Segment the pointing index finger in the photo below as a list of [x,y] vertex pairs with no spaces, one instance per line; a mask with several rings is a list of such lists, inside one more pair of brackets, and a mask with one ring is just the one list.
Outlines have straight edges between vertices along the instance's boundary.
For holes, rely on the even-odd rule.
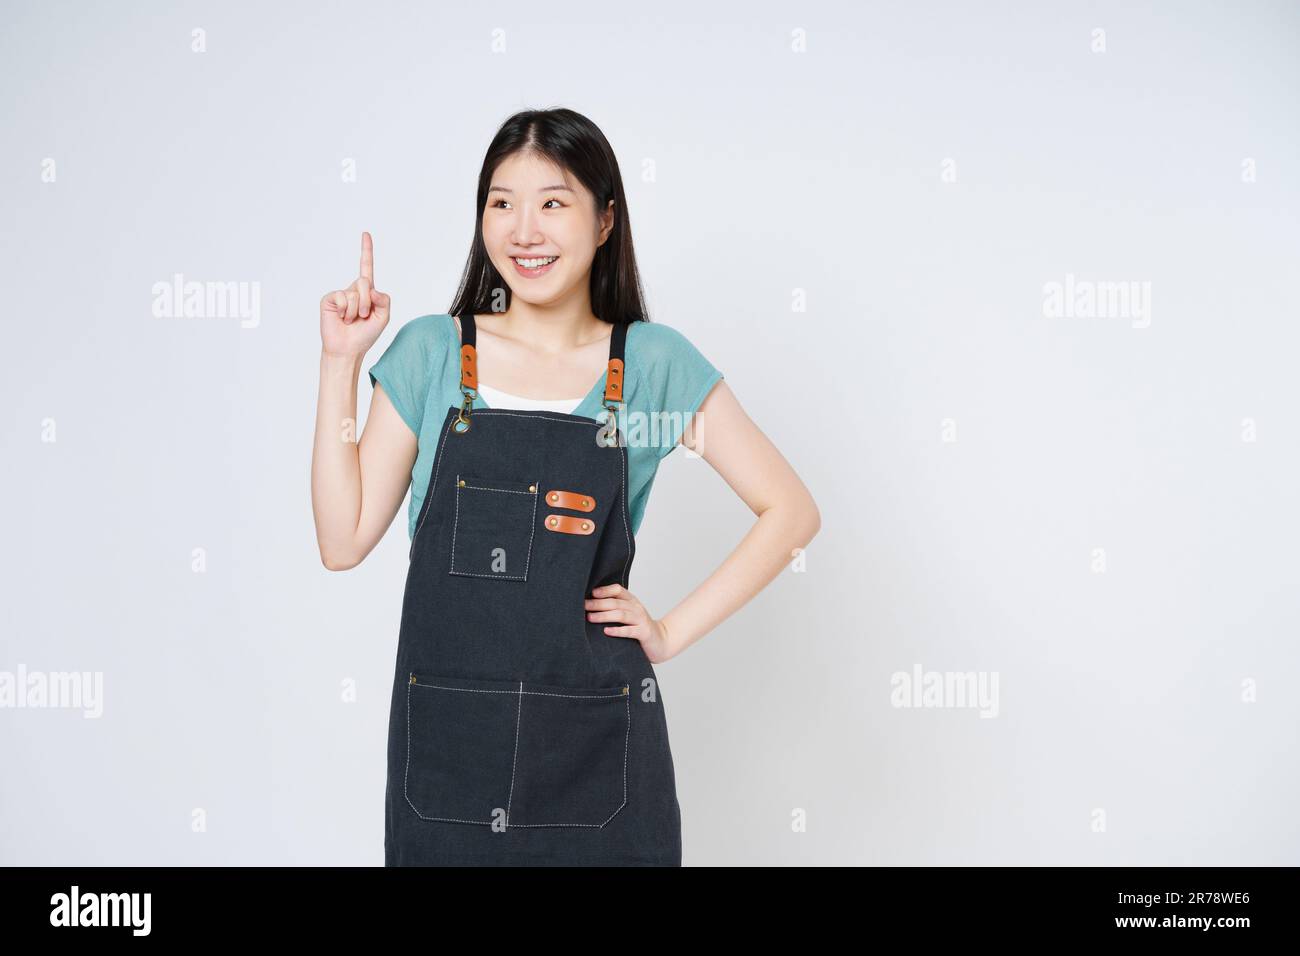
[[363,232],[362,241],[362,250],[360,266],[360,273],[362,277],[367,279],[373,287],[374,281],[373,268],[373,249],[372,238],[368,232]]

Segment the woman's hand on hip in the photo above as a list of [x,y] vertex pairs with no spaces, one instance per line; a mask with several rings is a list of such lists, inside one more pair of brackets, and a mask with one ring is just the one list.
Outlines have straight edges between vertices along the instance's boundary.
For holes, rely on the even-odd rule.
[[647,658],[653,663],[659,663],[670,658],[675,653],[670,645],[667,630],[663,622],[652,617],[644,606],[630,591],[618,584],[612,584],[592,589],[593,597],[585,599],[588,621],[595,623],[610,621],[623,623],[604,627],[604,632],[611,637],[629,637],[640,641]]
[[368,232],[363,232],[359,277],[346,289],[327,293],[321,300],[320,307],[322,346],[325,353],[341,356],[353,356],[364,355],[382,333],[390,316],[391,297],[375,289],[372,239]]

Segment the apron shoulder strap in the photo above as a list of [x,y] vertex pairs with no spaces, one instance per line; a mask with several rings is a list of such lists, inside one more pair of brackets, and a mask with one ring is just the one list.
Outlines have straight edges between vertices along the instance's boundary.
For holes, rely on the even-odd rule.
[[462,391],[468,389],[476,391],[478,383],[477,376],[477,367],[475,321],[472,311],[468,311],[459,316],[461,324],[461,383]]
[[623,399],[624,356],[627,328],[627,323],[616,322],[611,335],[604,396],[604,405],[619,404]]
[[[627,329],[627,323],[615,323],[610,340],[604,395],[604,404],[617,404],[623,400],[624,357]],[[473,313],[468,311],[459,316],[461,327],[461,390],[478,390],[475,322]]]

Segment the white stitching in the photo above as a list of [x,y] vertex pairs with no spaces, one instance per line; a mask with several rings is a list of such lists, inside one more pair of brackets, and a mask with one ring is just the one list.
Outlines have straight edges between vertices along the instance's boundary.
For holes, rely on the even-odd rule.
[[519,681],[516,731],[514,753],[512,760],[512,768],[511,781],[507,804],[506,813],[505,828],[509,829],[509,816],[517,765],[517,759],[520,725],[522,706],[523,682]]
[[[535,535],[535,519],[538,492],[525,492],[461,484],[459,472],[456,477],[456,487],[455,504],[449,573],[462,576],[474,576],[500,580],[505,579],[526,581],[531,559],[531,551]],[[454,566],[456,553],[455,543],[458,524],[459,496],[462,488],[509,493],[518,493],[533,496],[533,511],[530,519],[530,536],[528,550],[526,554],[524,571],[522,575],[490,574],[462,571],[457,571]],[[527,482],[533,487],[539,487],[540,481]]]
[[411,730],[410,717],[411,713],[410,702],[410,690],[411,682],[408,678],[407,695],[407,721],[408,739],[406,767],[404,777],[404,795],[407,802],[420,819],[491,825],[492,821],[465,820],[458,818],[434,817],[424,815],[416,808],[409,795],[409,783]]
[[492,491],[502,493],[514,493],[528,495],[535,494],[535,492],[512,490],[514,489],[504,489],[466,484],[457,486],[473,490]]
[[593,424],[600,425],[598,420],[585,416],[568,416],[561,418],[554,416],[564,413],[552,413],[538,412],[531,414],[524,414],[504,410],[488,409],[480,409],[472,412],[472,415],[502,415],[510,417],[539,418],[564,423],[583,425]]
[[[486,693],[516,693],[519,699],[514,760],[506,816],[506,826],[531,828],[577,827],[586,828],[602,828],[627,805],[627,767],[630,742],[630,695],[621,693],[596,695],[568,694],[524,690],[522,680],[517,691],[448,687],[443,685],[417,684],[415,686]],[[625,696],[625,745],[623,767],[623,802],[600,824],[567,823],[509,824],[509,815],[515,777],[523,694],[546,696],[597,699],[619,696]],[[600,424],[596,419],[559,413],[540,413],[520,414],[502,410],[480,409],[477,414],[538,419],[579,425]],[[627,478],[627,448],[620,443],[620,473],[622,493],[622,514],[628,548],[622,579],[626,587],[628,569],[632,555],[632,540],[628,523]],[[407,787],[410,764],[410,687],[412,682],[408,679],[407,698],[407,719],[408,739],[406,776],[404,780],[404,792],[407,802],[421,819],[489,825],[493,822],[429,816],[420,813],[411,801]],[[454,419],[450,419],[436,455],[434,475],[426,494],[431,497],[436,487],[442,461],[442,452]],[[423,514],[413,537],[410,552],[413,557],[415,541],[432,507],[432,501],[425,501]],[[532,493],[535,497],[528,555],[525,567],[525,580],[531,557],[531,549],[535,535],[536,493]],[[460,487],[458,483],[456,516],[454,520],[452,561],[454,566],[454,546]],[[499,579],[507,576],[452,572],[458,574]],[[507,490],[467,486],[479,490],[502,491]]]
[[[426,500],[423,504],[423,512],[412,539],[411,545],[408,555],[408,561],[413,558],[415,542],[421,528],[429,513],[432,509],[431,500],[436,487],[437,478],[442,460],[442,449],[456,419],[449,417],[447,428],[439,445],[438,451],[435,456],[435,468],[433,478],[426,490]],[[450,406],[449,411],[454,410],[454,406]]]
[[629,504],[627,500],[626,480],[627,454],[626,448],[622,447],[620,457],[621,461],[622,503],[621,510],[624,523],[628,546],[627,555],[622,576],[622,587],[628,587],[628,572],[633,553],[632,539],[628,525],[628,516]]
[[[529,520],[530,526],[530,536],[528,553],[525,566],[525,577],[531,561],[531,552],[535,536],[536,524],[535,520],[537,507],[538,493],[534,491],[533,496],[533,510]],[[533,487],[540,487],[540,481],[539,479]]]
[[451,559],[450,572],[455,573],[454,565],[456,537],[458,526],[458,519],[459,497],[460,483],[459,474],[457,474],[455,487],[457,488],[454,498],[454,509],[453,532],[451,544]]
[[[417,686],[478,693],[505,693],[518,695],[518,703],[515,748],[510,787],[506,811],[506,829],[512,826],[529,828],[562,827],[602,828],[627,805],[627,768],[630,738],[630,693],[588,695],[576,694],[561,694],[523,690],[524,682],[520,681],[518,690],[452,687],[418,682],[418,675],[410,672],[407,683],[407,719],[408,739],[406,773],[404,781],[404,792],[408,803],[420,819],[483,824],[490,825],[493,821],[480,821],[422,815],[410,799],[407,784],[410,766],[410,686]],[[516,770],[523,694],[546,696],[571,697],[594,699],[621,696],[625,697],[625,748],[623,766],[623,802],[600,824],[573,823],[509,824],[509,816]]]
[[549,696],[579,699],[602,699],[627,696],[622,692],[621,687],[616,693],[602,694],[598,693],[588,694],[565,694],[549,692],[522,690],[523,681],[520,689],[499,689],[467,688],[433,684],[420,682],[416,674],[417,679],[413,686],[427,687],[437,689],[477,693],[524,694],[536,696]]
[[[413,558],[415,543],[423,524],[432,508],[430,499],[437,486],[437,479],[442,461],[442,453],[447,437],[451,432],[457,418],[449,414],[457,410],[456,406],[449,406],[447,426],[435,457],[434,475],[426,491],[426,499],[422,504],[422,514],[415,531],[408,554],[408,560]],[[484,415],[504,415],[508,417],[534,418],[563,423],[586,425],[591,424],[602,426],[599,421],[591,417],[567,415],[563,417],[555,417],[564,413],[551,413],[535,412],[531,414],[521,414],[503,410],[481,409],[473,414]],[[630,548],[631,538],[627,524],[626,501],[624,514],[625,534],[628,538]],[[623,457],[623,487],[626,494],[626,453]],[[627,566],[625,561],[624,586],[626,586],[626,570]]]
[[538,824],[513,824],[517,827],[571,827],[602,828],[627,805],[627,772],[628,752],[630,736],[630,695],[625,695],[626,726],[625,735],[625,748],[623,768],[623,802],[610,815],[606,820],[599,824],[558,823]]
[[451,570],[450,573],[460,576],[470,576],[481,577],[496,580],[517,580],[526,581],[526,577],[519,575],[493,574],[470,572]]

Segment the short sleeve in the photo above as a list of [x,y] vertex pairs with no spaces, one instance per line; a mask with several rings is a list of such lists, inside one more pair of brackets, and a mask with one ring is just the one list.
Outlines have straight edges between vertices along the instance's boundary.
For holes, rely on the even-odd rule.
[[663,419],[669,431],[656,448],[660,459],[673,452],[689,421],[713,387],[724,376],[684,334],[670,326],[653,322],[637,333],[654,331],[648,338],[648,369],[654,385],[656,411],[667,413]]
[[377,383],[381,385],[393,405],[415,435],[419,436],[431,378],[433,361],[438,345],[438,328],[432,320],[434,316],[424,316],[407,323],[399,329],[393,340],[381,356],[369,369],[369,376],[373,387]]

